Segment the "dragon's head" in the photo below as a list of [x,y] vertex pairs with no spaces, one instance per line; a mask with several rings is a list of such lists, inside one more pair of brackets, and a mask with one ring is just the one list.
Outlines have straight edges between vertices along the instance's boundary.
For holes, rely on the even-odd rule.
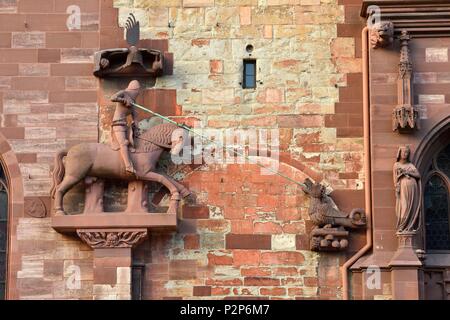
[[314,183],[308,178],[304,180],[304,185],[302,188],[305,193],[310,196],[314,198],[322,199],[323,197],[326,193],[326,187],[323,185],[319,183]]

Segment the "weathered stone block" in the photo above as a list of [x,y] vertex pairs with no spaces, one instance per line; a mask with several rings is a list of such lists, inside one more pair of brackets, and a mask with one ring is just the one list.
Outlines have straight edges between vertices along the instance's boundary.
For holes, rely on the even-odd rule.
[[234,89],[232,88],[225,88],[219,89],[213,88],[211,89],[203,89],[202,92],[203,96],[202,97],[202,103],[205,104],[234,104],[235,100]]
[[193,7],[203,7],[214,6],[214,0],[183,0],[183,7],[188,7],[186,8]]
[[43,32],[13,32],[12,35],[12,48],[44,48],[45,46],[45,33]]
[[[159,0],[135,0],[134,5],[136,8],[140,8],[161,7],[176,7],[181,6],[182,2],[182,0],[167,0],[163,1]],[[121,7],[128,4],[116,3],[119,1],[117,0],[116,0],[115,6],[117,7]]]
[[277,25],[282,24],[292,24],[293,20],[293,7],[289,6],[272,6],[268,7],[254,7],[252,10],[252,23],[257,25],[260,24],[266,25],[265,24]]
[[296,248],[296,234],[280,234],[278,235],[272,235],[272,249],[275,250],[295,250]]

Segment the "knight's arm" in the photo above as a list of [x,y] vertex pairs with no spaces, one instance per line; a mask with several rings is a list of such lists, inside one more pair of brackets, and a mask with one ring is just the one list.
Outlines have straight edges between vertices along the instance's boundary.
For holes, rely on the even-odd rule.
[[123,104],[125,97],[125,90],[121,90],[111,96],[111,101],[114,102],[122,102]]

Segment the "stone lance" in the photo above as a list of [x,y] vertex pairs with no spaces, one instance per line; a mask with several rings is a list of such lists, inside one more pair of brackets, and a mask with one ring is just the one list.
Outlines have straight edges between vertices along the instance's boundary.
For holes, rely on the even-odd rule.
[[[186,130],[194,134],[211,143],[212,143],[221,148],[224,148],[229,151],[231,150],[228,147],[221,145],[216,141],[212,140],[184,124],[179,123],[175,121],[156,112],[142,106],[134,102],[130,104],[139,109],[151,114],[164,120]],[[243,157],[250,162],[259,166],[260,167],[289,181],[303,187],[306,187],[306,185],[295,180],[271,168],[265,166],[261,164],[257,161],[255,161],[248,156],[233,149],[232,152],[238,155]]]

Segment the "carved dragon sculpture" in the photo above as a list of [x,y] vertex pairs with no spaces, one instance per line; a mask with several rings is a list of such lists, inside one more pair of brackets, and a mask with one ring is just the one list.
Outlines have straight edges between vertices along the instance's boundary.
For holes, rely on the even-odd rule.
[[319,183],[314,183],[309,179],[305,179],[303,190],[311,199],[309,214],[313,223],[318,227],[332,228],[330,227],[340,226],[354,229],[364,227],[366,224],[366,216],[363,209],[353,209],[349,214],[339,210],[333,200],[326,192],[325,186]]
[[303,190],[311,199],[309,210],[309,214],[312,221],[316,227],[310,233],[310,249],[313,251],[335,251],[342,250],[348,247],[349,243],[348,237],[350,232],[346,228],[354,229],[361,228],[366,226],[366,216],[363,209],[354,209],[349,213],[344,212],[339,210],[331,197],[327,194],[325,186],[319,183],[314,183],[309,179],[305,179]]

